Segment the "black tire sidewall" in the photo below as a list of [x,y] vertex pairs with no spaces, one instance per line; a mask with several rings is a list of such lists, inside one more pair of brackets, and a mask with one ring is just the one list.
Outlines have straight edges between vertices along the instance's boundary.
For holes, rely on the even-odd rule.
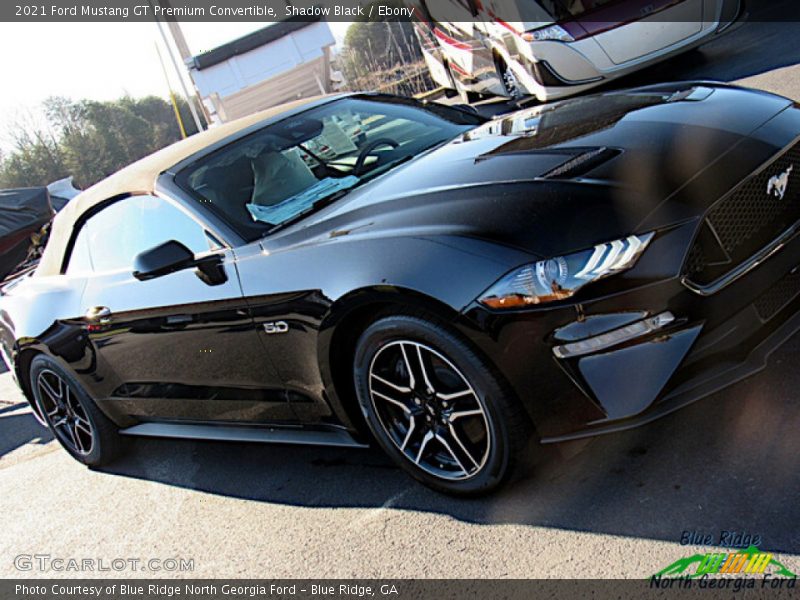
[[[376,321],[364,331],[357,344],[354,361],[354,373],[356,392],[359,405],[370,429],[383,450],[397,463],[416,479],[428,486],[442,492],[455,495],[475,495],[487,492],[502,483],[508,473],[513,444],[509,440],[508,417],[503,410],[505,391],[484,363],[463,341],[441,326],[420,318],[409,316],[391,316]],[[489,455],[479,473],[465,480],[449,480],[437,477],[414,465],[393,442],[385,431],[373,407],[369,392],[369,368],[374,355],[387,344],[401,339],[419,342],[429,346],[442,354],[458,368],[476,392],[486,414],[492,440]]]

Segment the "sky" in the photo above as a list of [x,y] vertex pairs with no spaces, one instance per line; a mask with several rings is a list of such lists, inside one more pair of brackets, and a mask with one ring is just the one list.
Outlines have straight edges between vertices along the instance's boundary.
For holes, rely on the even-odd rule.
[[[40,102],[49,96],[65,96],[75,100],[80,99],[111,100],[126,94],[136,97],[149,95],[168,96],[168,90],[155,48],[156,43],[162,44],[156,23],[0,23],[0,88],[4,93],[0,94],[0,149],[10,150],[9,125],[15,122],[35,116]],[[197,54],[263,27],[266,23],[181,23],[191,53]],[[349,23],[329,23],[338,43],[343,39]],[[164,55],[173,88],[179,92],[177,76],[168,58]]]

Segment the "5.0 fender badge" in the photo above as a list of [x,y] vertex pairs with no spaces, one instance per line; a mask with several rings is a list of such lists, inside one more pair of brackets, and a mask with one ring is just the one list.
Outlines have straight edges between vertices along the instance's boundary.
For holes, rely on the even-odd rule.
[[789,179],[790,175],[793,170],[794,165],[793,164],[788,167],[788,169],[782,173],[775,175],[769,179],[767,189],[767,194],[778,198],[782,200],[784,197],[788,187]]
[[264,331],[268,334],[279,334],[288,332],[289,328],[287,323],[284,321],[278,321],[274,322],[268,322],[263,325]]

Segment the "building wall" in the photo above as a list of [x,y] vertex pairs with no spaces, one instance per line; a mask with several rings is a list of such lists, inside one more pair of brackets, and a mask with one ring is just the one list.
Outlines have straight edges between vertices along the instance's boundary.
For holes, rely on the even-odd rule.
[[290,70],[226,96],[212,95],[210,100],[220,121],[224,122],[245,116],[264,109],[301,98],[311,97],[330,92],[329,64],[326,48],[325,56],[302,64]]
[[[221,106],[229,108],[224,115],[221,111],[217,116],[222,120],[229,120],[289,100],[322,93],[316,80],[318,76],[325,92],[329,90],[329,48],[336,42],[327,23],[322,21],[310,25],[265,45],[201,70],[194,68],[190,70],[193,81],[209,109],[215,110]],[[275,89],[285,85],[286,89]]]

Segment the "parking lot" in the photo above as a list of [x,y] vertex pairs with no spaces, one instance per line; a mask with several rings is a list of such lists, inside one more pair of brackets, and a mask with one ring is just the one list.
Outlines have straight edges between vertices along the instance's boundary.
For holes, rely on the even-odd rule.
[[[443,497],[414,483],[378,451],[161,440],[135,440],[129,455],[109,469],[91,472],[69,458],[33,419],[7,373],[0,375],[0,506],[0,576],[84,576],[88,573],[19,571],[13,559],[21,553],[80,559],[192,559],[193,572],[139,572],[138,576],[233,577],[475,577],[644,578],[686,555],[706,549],[679,545],[684,530],[715,536],[727,530],[761,537],[761,548],[775,553],[791,570],[800,570],[800,413],[800,334],[772,355],[768,368],[755,377],[640,429],[583,442],[547,448],[528,474],[489,498],[465,501]],[[700,49],[617,83],[617,87],[679,79],[718,79],[774,91],[800,100],[800,46],[796,42],[797,24],[754,21]],[[103,575],[132,576],[131,570]]]

